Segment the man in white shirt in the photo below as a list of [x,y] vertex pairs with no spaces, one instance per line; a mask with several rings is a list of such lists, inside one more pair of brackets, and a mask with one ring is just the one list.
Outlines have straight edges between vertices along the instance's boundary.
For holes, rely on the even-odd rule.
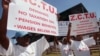
[[30,37],[32,36],[28,36],[31,34],[29,34],[26,32],[27,33],[23,32],[18,32],[16,33],[14,38],[16,38],[17,42],[17,44],[15,46],[9,39],[9,45],[7,50],[5,49],[4,48],[1,44],[0,47],[0,52],[1,54],[0,55],[11,56],[35,56],[35,52],[37,52],[35,50],[36,48],[34,43],[30,43],[32,44],[28,43],[30,42]]
[[70,36],[71,24],[71,22],[68,27],[68,32],[67,36],[63,38],[62,42],[59,42],[55,36],[55,42],[58,46],[60,50],[61,54],[61,56],[74,56],[71,48]]
[[95,33],[93,37],[87,38],[82,40],[82,36],[81,35],[77,35],[74,40],[71,40],[71,48],[73,51],[75,55],[76,56],[90,56],[90,52],[89,47],[96,44],[95,39],[97,38],[96,33]]

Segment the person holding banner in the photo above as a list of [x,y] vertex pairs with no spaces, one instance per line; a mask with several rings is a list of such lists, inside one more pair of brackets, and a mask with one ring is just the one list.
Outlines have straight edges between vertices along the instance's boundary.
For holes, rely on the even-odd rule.
[[55,36],[55,42],[58,46],[60,50],[61,54],[61,56],[74,56],[74,55],[71,49],[70,34],[71,28],[71,22],[68,27],[68,32],[67,37],[64,37],[62,41],[63,42],[59,42]]
[[75,56],[90,56],[90,52],[89,47],[91,47],[91,46],[96,44],[95,40],[97,39],[97,33],[95,33],[94,32],[93,37],[89,37],[89,38],[82,39],[82,35],[77,35],[75,38],[74,36],[72,40],[71,41],[71,49],[72,49]]
[[[29,47],[30,38],[31,36],[27,33],[29,32],[17,32],[14,37],[15,37],[17,41],[17,45],[13,45],[9,39],[6,35],[7,31],[7,21],[8,13],[9,3],[12,1],[8,0],[2,0],[2,2],[3,12],[2,17],[0,21],[0,37],[1,35],[0,40],[0,55],[11,56],[29,56],[33,55],[31,56],[36,55],[34,53],[34,49],[33,48],[35,47],[31,47],[31,43]],[[30,47],[32,48],[29,48]],[[31,50],[31,51],[30,52],[30,50]]]
[[[9,3],[12,1],[8,0],[2,0],[2,4],[3,10],[2,16],[0,20],[0,55],[5,56],[43,56],[41,55],[44,50],[44,48],[43,49],[40,54],[37,52],[35,51],[37,50],[36,47],[36,42],[34,42],[30,43],[30,37],[32,37],[32,35],[27,32],[21,31],[16,32],[15,36],[12,38],[16,39],[17,43],[18,44],[14,45],[13,44],[6,35],[7,33],[7,21],[8,13]],[[41,44],[41,41],[44,42],[42,40],[37,42]],[[44,44],[44,47],[45,47],[46,44]],[[44,40],[43,37],[42,39]],[[39,48],[41,49],[40,46]]]

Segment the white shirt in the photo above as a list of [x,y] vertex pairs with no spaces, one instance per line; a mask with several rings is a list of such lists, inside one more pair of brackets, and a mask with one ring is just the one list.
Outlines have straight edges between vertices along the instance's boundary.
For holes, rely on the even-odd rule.
[[34,44],[31,44],[27,47],[23,47],[19,45],[14,45],[10,42],[8,50],[5,50],[0,44],[0,55],[5,56],[35,56],[35,49]]
[[90,56],[90,53],[89,46],[95,45],[95,40],[91,37],[92,38],[88,38],[81,41],[77,41],[71,40],[71,45],[72,49],[74,52],[75,56]]
[[0,55],[5,56],[42,56],[42,53],[49,47],[49,43],[47,41],[44,36],[42,38],[32,43],[28,46],[27,47],[23,47],[19,45],[13,45],[11,41],[10,41],[9,45],[8,50],[5,50],[0,44]]
[[69,44],[63,45],[63,44],[59,42],[59,47],[61,54],[61,56],[74,56],[71,49],[70,50],[70,45]]

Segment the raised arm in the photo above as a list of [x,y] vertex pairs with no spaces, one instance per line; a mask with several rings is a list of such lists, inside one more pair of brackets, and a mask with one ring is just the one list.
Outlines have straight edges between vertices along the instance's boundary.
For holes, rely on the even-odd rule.
[[68,32],[66,38],[65,37],[66,43],[70,43],[70,39],[71,35],[70,37],[71,27],[71,23],[69,23],[68,28]]
[[58,44],[57,45],[59,44],[58,41],[58,40],[56,36],[54,36],[54,45]]
[[8,9],[10,1],[11,0],[2,0],[2,5],[3,11],[2,16],[0,22],[0,45],[3,45],[1,46],[7,50],[9,45],[9,41],[6,35],[7,31],[7,21],[8,13]]

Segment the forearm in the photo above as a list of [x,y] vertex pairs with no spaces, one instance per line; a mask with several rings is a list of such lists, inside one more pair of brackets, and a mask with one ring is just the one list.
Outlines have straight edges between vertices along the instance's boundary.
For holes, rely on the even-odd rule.
[[68,27],[68,32],[66,38],[68,40],[70,40],[70,37],[71,27]]
[[3,9],[2,18],[1,16],[0,25],[0,34],[6,34],[7,30],[7,21],[8,13],[8,9]]
[[54,44],[57,44],[58,46],[58,42],[57,37],[54,37]]
[[0,40],[0,45],[7,50],[9,45],[9,40],[5,35],[1,35],[3,36],[0,36],[1,37]]
[[7,51],[9,45],[9,41],[6,35],[7,31],[7,19],[8,13],[8,9],[3,9],[2,18],[1,16],[0,25],[0,46],[1,44],[3,48],[4,47]]
[[66,38],[66,43],[70,43],[68,44],[72,43],[70,41],[70,37],[71,27],[71,23],[69,23],[68,30],[68,32]]

